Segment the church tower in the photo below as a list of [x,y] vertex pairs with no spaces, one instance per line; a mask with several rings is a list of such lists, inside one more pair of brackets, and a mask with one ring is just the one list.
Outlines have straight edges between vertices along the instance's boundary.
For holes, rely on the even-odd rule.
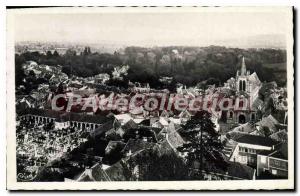
[[249,88],[248,83],[247,77],[249,74],[247,71],[244,57],[242,57],[242,64],[240,72],[238,70],[237,72],[237,76],[236,80],[237,82],[236,87],[237,85],[237,91],[240,92],[247,92]]

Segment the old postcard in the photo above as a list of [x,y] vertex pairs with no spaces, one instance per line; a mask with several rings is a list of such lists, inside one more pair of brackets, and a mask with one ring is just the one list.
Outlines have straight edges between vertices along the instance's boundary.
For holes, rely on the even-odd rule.
[[269,190],[294,189],[294,131],[293,40],[293,7],[89,7],[53,7],[49,8],[7,8],[7,189],[12,190],[239,190]]

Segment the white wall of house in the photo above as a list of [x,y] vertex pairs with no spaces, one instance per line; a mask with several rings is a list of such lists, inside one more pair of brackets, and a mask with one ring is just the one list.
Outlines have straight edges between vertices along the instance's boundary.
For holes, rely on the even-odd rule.
[[[230,158],[230,161],[242,163],[240,164],[247,164],[248,162],[248,160],[246,156],[241,156],[239,153],[239,151],[240,147],[249,149],[253,149],[257,151],[258,150],[272,150],[272,147],[257,145],[242,143],[238,143],[235,148]],[[247,152],[250,153],[252,152]]]

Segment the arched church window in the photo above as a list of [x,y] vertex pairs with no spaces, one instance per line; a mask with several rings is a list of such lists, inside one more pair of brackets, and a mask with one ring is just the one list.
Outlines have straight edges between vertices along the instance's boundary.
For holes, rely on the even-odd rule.
[[243,88],[243,84],[241,80],[239,82],[239,89],[241,92]]
[[239,103],[239,107],[242,108],[244,105],[244,101],[241,100]]
[[243,91],[246,91],[246,81],[244,79],[243,84]]

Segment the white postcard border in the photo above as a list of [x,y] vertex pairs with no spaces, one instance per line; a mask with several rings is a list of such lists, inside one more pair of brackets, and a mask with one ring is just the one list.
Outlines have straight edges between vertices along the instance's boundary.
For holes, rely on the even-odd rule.
[[[293,53],[293,11],[292,7],[201,7],[193,7],[169,8],[165,7],[147,8],[140,7],[134,8],[107,7],[105,8],[55,8],[29,9],[7,10],[7,63],[6,67],[7,73],[7,82],[6,86],[7,92],[7,123],[7,189],[12,190],[269,190],[290,189],[294,188],[294,122],[294,73],[293,64],[294,60]],[[16,182],[16,135],[15,128],[16,124],[15,119],[16,115],[15,110],[15,87],[14,44],[14,14],[25,14],[50,13],[56,14],[59,13],[87,13],[130,12],[174,12],[178,13],[183,12],[255,12],[259,11],[265,12],[276,10],[286,12],[287,16],[287,25],[289,28],[287,35],[287,68],[288,108],[288,138],[289,176],[288,180],[258,180],[254,181],[250,180],[216,181],[165,181],[113,182]]]

